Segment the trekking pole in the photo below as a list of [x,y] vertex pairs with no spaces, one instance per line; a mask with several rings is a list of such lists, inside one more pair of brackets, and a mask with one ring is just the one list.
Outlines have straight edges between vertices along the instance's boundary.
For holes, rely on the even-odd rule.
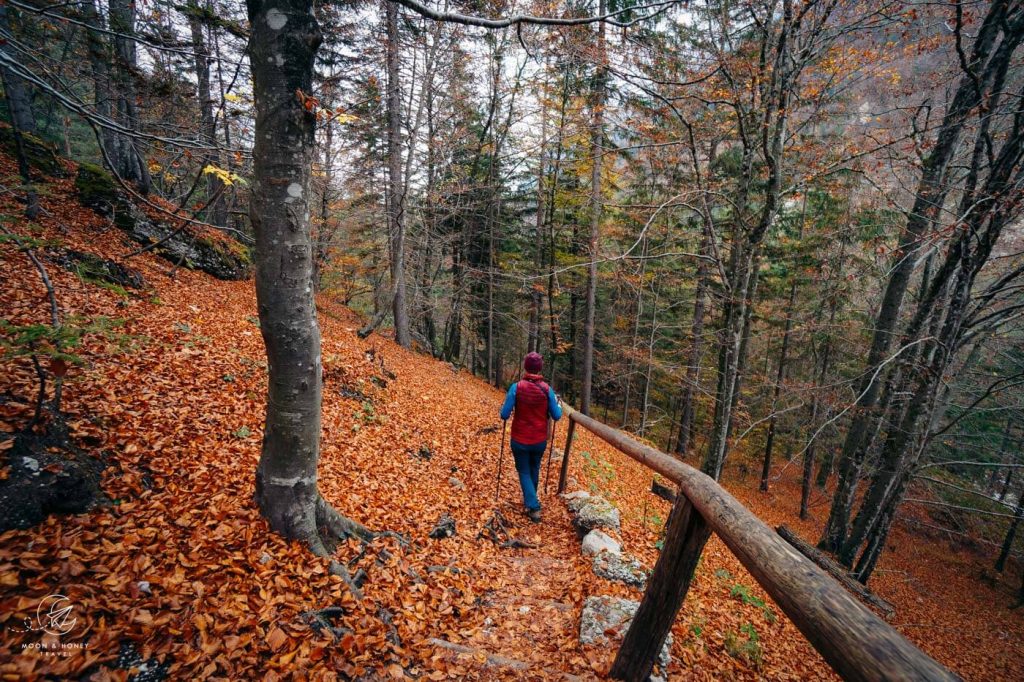
[[551,440],[548,459],[547,468],[545,476],[544,489],[544,495],[547,496],[547,491],[548,491],[553,453],[557,424],[558,423],[552,420],[551,433]]
[[507,419],[503,421],[502,437],[499,455],[497,477],[497,481],[495,499],[495,507],[497,507],[500,494],[501,468],[507,425]]

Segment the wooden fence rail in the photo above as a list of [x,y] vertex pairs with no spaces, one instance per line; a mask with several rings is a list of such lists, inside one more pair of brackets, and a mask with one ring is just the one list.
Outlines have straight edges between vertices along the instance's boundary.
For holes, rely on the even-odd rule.
[[718,536],[838,674],[848,680],[955,680],[959,679],[855,599],[842,586],[773,531],[712,478],[690,466],[623,433],[564,405],[565,412],[570,420],[558,487],[559,493],[565,490],[567,466],[576,424],[582,426],[623,453],[676,483],[680,492],[669,518],[664,547],[652,574],[642,602],[612,668],[611,676],[631,682],[646,679],[687,592],[698,558],[711,531]]

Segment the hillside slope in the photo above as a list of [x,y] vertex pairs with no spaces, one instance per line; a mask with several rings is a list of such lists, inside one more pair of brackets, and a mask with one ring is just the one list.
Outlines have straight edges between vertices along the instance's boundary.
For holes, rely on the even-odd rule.
[[[338,558],[368,576],[358,602],[320,559],[270,533],[253,505],[253,480],[259,449],[266,374],[251,282],[223,282],[146,254],[123,260],[133,248],[108,220],[76,204],[70,179],[51,181],[41,201],[48,212],[35,227],[10,219],[6,229],[34,239],[65,320],[108,319],[104,326],[86,334],[65,379],[64,402],[71,438],[89,453],[107,460],[102,486],[110,502],[83,515],[52,517],[36,528],[0,533],[0,673],[7,677],[121,679],[140,662],[174,679],[332,679],[565,679],[565,672],[587,680],[605,672],[615,648],[580,648],[577,633],[583,600],[594,593],[640,598],[637,590],[598,579],[583,556],[563,503],[548,492],[543,524],[531,525],[521,513],[509,452],[504,455],[500,509],[529,549],[502,549],[477,535],[494,510],[501,392],[450,366],[404,350],[379,336],[359,341],[352,313],[321,300],[325,389],[320,483],[324,496],[344,513],[374,529],[409,537],[408,546],[391,534],[362,549],[355,542],[338,549]],[[1024,678],[1024,614],[1004,610],[1005,595],[978,585],[970,557],[949,557],[946,547],[918,547],[907,534],[895,533],[899,553],[887,553],[874,588],[896,604],[904,632],[943,662],[970,679]],[[723,546],[713,539],[674,632],[672,679],[833,679],[832,672]],[[650,568],[668,505],[647,493],[651,478],[640,466],[581,432],[570,472],[580,486],[600,491],[622,509],[624,546]],[[0,308],[10,324],[48,323],[46,292],[30,259],[9,241],[0,244]],[[36,375],[26,358],[0,357],[2,431],[12,434],[31,418]],[[60,251],[68,248],[116,260],[140,272],[149,288],[134,292],[98,286],[58,265]],[[78,621],[64,637],[20,630],[42,599],[57,592],[69,598]],[[784,479],[766,499],[735,480],[729,487],[768,521],[794,523],[793,484]],[[456,519],[457,536],[436,541],[427,535],[445,512]],[[19,216],[21,205],[8,193],[0,196],[0,214]],[[39,649],[61,642],[79,643],[83,648]],[[15,174],[10,160],[0,158],[0,172]],[[812,538],[814,523],[795,525]]]

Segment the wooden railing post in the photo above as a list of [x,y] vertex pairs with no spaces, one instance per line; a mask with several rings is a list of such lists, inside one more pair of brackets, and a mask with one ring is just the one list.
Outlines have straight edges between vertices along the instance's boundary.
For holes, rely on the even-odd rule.
[[560,468],[559,478],[557,492],[559,494],[563,493],[566,485],[568,466],[570,451],[572,445],[576,423],[570,416],[563,456]]
[[688,592],[698,561],[711,533],[710,527],[685,496],[678,495],[669,516],[663,548],[654,568],[642,600],[622,643],[610,672],[610,677],[631,682],[643,682],[647,680]]

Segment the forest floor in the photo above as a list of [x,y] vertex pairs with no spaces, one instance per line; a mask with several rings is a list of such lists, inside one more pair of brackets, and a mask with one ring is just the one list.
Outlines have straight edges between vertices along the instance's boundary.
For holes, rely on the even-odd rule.
[[[0,673],[7,679],[57,678],[125,679],[125,668],[158,667],[174,679],[567,679],[598,679],[610,664],[614,646],[581,648],[578,641],[581,606],[589,595],[610,594],[639,599],[640,591],[597,578],[583,557],[565,505],[548,491],[543,524],[530,524],[521,514],[511,456],[505,451],[500,506],[515,535],[536,547],[509,551],[476,536],[492,513],[499,453],[501,392],[465,372],[397,346],[379,335],[360,341],[353,313],[321,301],[325,385],[320,490],[341,512],[376,530],[392,530],[411,538],[407,547],[393,537],[339,547],[338,558],[368,574],[360,601],[308,551],[271,533],[253,504],[254,471],[259,455],[266,371],[251,282],[225,282],[173,266],[149,254],[123,260],[134,247],[109,222],[75,203],[71,179],[48,183],[41,200],[48,213],[34,227],[12,220],[5,229],[49,243],[36,249],[52,280],[64,320],[110,318],[84,337],[65,379],[64,407],[72,440],[108,463],[102,483],[109,502],[83,515],[52,516],[35,528],[0,533]],[[956,545],[897,527],[871,587],[897,607],[895,626],[930,654],[969,680],[1024,680],[1024,609],[1008,610],[1017,581],[992,587],[977,579],[990,559]],[[674,631],[672,680],[835,679],[827,665],[718,539],[711,540]],[[650,473],[585,432],[578,432],[569,473],[581,487],[600,492],[621,509],[623,548],[651,567],[669,504],[649,493]],[[723,483],[771,526],[785,522],[813,541],[828,509],[822,498],[806,523],[796,519],[799,492],[793,465],[762,495],[741,456],[735,456]],[[31,261],[10,242],[0,244],[0,309],[10,324],[48,321],[46,292]],[[97,286],[54,264],[50,252],[68,247],[115,259],[141,272],[150,288],[136,293]],[[25,358],[0,357],[0,431],[11,435],[31,417],[36,375]],[[21,631],[44,597],[65,594],[78,621],[64,636]],[[456,536],[434,540],[427,535],[445,512],[456,518]],[[338,635],[311,626],[307,613],[328,608]],[[10,194],[0,195],[0,214],[18,216],[23,208]],[[12,441],[0,433],[0,470],[6,471]],[[0,176],[16,174],[9,160],[0,159]]]

